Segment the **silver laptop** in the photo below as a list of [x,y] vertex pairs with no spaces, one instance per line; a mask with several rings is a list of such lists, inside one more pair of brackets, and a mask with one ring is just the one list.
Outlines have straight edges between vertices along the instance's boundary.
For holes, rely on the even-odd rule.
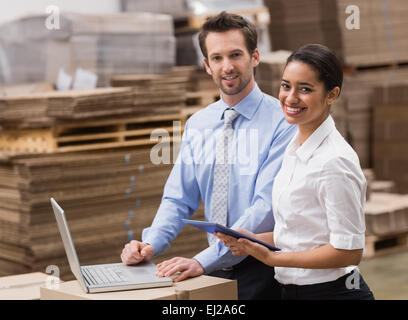
[[51,202],[68,259],[71,270],[74,275],[81,285],[85,292],[90,293],[116,291],[171,286],[172,282],[172,278],[162,277],[162,278],[155,276],[156,270],[156,265],[152,262],[143,262],[134,266],[127,266],[122,263],[105,264],[81,266],[78,259],[65,216],[64,211],[52,197]]

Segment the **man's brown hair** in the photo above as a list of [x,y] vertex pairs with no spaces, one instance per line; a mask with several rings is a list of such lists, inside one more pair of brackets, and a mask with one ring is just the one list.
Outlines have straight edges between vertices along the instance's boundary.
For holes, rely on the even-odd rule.
[[205,43],[206,38],[209,32],[224,32],[236,29],[241,31],[245,39],[246,47],[251,55],[257,47],[257,33],[255,25],[245,19],[241,16],[236,14],[228,13],[223,11],[216,16],[210,17],[208,18],[202,27],[199,36],[199,43],[201,51],[205,58],[208,58],[208,55]]

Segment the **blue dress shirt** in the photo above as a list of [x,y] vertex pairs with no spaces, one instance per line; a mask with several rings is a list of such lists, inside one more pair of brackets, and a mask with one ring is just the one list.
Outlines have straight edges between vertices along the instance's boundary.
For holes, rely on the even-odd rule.
[[[261,92],[256,84],[250,94],[233,107],[240,114],[234,123],[234,155],[231,161],[229,184],[227,226],[235,229],[240,227],[256,233],[272,231],[274,227],[271,196],[274,179],[280,168],[285,149],[297,130],[296,126],[286,123],[279,100]],[[189,118],[186,124],[178,157],[165,186],[161,204],[151,226],[143,230],[142,241],[151,244],[154,248],[155,255],[167,249],[170,242],[174,239],[184,226],[182,218],[189,219],[197,209],[202,198],[206,220],[211,221],[211,197],[212,193],[216,140],[222,129],[224,109],[230,107],[222,99],[199,111]],[[242,261],[245,257],[234,257],[226,246],[218,241],[193,257],[202,265],[207,274],[220,269],[232,266]]]

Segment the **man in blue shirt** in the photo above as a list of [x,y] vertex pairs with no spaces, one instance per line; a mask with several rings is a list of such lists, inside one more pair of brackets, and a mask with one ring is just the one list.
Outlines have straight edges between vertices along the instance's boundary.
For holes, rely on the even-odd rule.
[[[259,64],[256,27],[240,16],[223,12],[218,16],[208,19],[200,33],[199,39],[206,70],[213,78],[220,90],[221,99],[196,113],[187,121],[178,158],[166,183],[161,204],[150,228],[143,229],[142,242],[133,240],[124,247],[121,257],[124,264],[134,264],[150,259],[168,248],[170,241],[174,239],[184,226],[182,218],[188,219],[197,209],[201,198],[204,204],[206,220],[212,221],[211,205],[214,176],[216,140],[224,124],[224,111],[230,107],[240,113],[233,124],[234,129],[233,136],[234,154],[230,167],[227,204],[227,225],[233,229],[242,228],[258,233],[274,230],[274,222],[272,211],[272,188],[275,177],[280,168],[283,154],[296,129],[286,122],[278,100],[261,92],[254,79],[254,70]],[[217,241],[191,259],[177,257],[158,264],[158,276],[171,276],[177,272],[181,273],[174,281],[205,274],[238,280],[238,299],[280,299],[280,291],[274,276],[274,269],[265,265],[250,257],[234,257],[226,246]]]

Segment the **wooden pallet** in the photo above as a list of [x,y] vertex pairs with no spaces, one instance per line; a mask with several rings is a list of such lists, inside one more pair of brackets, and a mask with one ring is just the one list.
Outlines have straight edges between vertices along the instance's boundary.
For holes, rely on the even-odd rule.
[[[241,15],[248,20],[252,22],[255,26],[266,25],[270,24],[270,14],[268,8],[264,7],[264,8],[259,9],[235,10],[229,12],[236,14]],[[207,19],[209,17],[219,13],[206,13],[204,14],[191,14],[187,19],[187,25],[183,26],[185,28],[196,29],[200,29]]]
[[186,106],[182,108],[181,112],[186,120],[193,114],[198,111],[204,108],[210,104],[216,101],[220,98],[219,91],[217,90],[203,90],[205,91],[186,92]]
[[385,236],[366,236],[365,247],[364,251],[363,258],[370,258],[377,257],[382,255],[387,254],[408,250],[408,231],[403,233],[392,234]]
[[219,91],[220,90],[204,90],[206,91],[187,92],[186,95],[186,106],[189,107],[191,106],[196,107],[196,106],[205,107],[210,104],[218,100],[220,96]]
[[[171,141],[174,134],[181,134],[185,123],[185,117],[182,112],[175,114],[171,114],[130,118],[126,118],[59,124],[52,128],[36,129],[10,130],[5,130],[0,132],[0,150],[11,151],[39,153],[66,152],[92,150],[130,146],[148,146],[156,144],[160,141],[162,142]],[[168,138],[164,137],[167,132]]]

